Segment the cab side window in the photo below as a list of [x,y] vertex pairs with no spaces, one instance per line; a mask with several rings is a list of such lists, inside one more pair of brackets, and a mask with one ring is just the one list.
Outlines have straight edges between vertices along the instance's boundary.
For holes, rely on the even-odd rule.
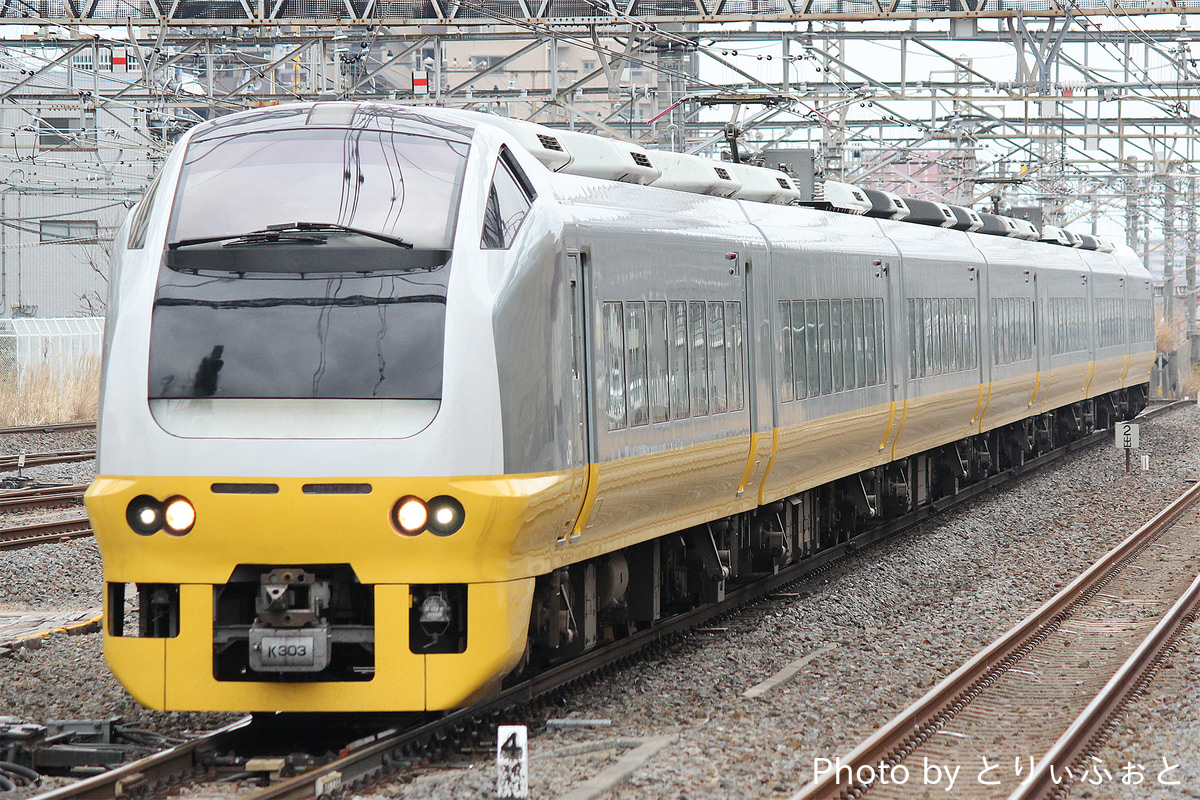
[[502,148],[494,173],[485,210],[481,242],[481,249],[506,249],[510,247],[536,195],[524,174],[517,165],[507,148]]

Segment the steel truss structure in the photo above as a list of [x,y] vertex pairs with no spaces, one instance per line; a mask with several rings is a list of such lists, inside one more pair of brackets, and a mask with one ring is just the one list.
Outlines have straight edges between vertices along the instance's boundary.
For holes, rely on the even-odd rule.
[[1084,0],[1077,2],[1051,0],[479,0],[217,0],[1,0],[0,19],[22,25],[35,18],[63,24],[158,26],[164,24],[181,27],[296,25],[322,27],[338,25],[488,25],[504,19],[551,26],[619,23],[633,17],[648,23],[806,22],[812,20],[874,21],[880,19],[926,19],[1004,17],[1061,17],[1071,13],[1094,17],[1194,13],[1200,9],[1196,0]]

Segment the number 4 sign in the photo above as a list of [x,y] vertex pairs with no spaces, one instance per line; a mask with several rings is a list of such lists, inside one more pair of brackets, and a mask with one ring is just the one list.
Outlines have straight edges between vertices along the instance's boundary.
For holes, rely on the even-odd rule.
[[497,728],[497,797],[505,800],[528,798],[528,770],[527,727],[522,725],[502,725]]

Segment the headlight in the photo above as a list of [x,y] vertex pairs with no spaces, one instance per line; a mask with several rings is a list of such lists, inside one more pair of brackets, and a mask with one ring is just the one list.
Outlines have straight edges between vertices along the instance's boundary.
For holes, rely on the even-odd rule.
[[189,532],[195,524],[196,518],[196,513],[194,508],[188,500],[182,497],[175,497],[166,501],[163,516],[167,532],[176,535],[183,535]]
[[409,535],[416,535],[425,529],[429,516],[425,503],[418,498],[411,496],[399,499],[393,508],[392,513],[393,522],[400,532]]
[[140,495],[132,500],[127,508],[127,522],[134,531],[141,535],[150,535],[161,529],[163,525],[163,509],[161,504],[154,498],[147,495]]
[[454,498],[447,496],[439,496],[429,501],[428,506],[429,518],[428,527],[430,531],[439,536],[448,536],[458,531],[462,527],[465,517],[463,506]]

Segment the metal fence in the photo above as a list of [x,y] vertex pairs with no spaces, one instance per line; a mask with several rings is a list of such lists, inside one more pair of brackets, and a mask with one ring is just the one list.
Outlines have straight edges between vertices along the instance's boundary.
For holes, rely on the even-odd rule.
[[9,374],[23,375],[31,368],[45,367],[56,372],[67,372],[77,368],[89,359],[100,359],[104,326],[103,317],[75,317],[71,318],[17,318],[0,320],[0,371]]

